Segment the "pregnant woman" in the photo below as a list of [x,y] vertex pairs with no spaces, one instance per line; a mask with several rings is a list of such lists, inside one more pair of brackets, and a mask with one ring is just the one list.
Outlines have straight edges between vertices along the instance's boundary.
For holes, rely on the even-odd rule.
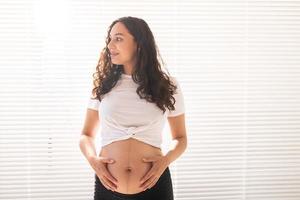
[[[171,175],[168,166],[184,152],[187,146],[187,140],[185,124],[185,111],[183,94],[176,78],[162,71],[158,50],[152,33],[147,23],[142,19],[128,16],[117,19],[109,26],[106,41],[106,45],[103,49],[95,72],[93,83],[94,87],[89,98],[86,115],[79,144],[82,152],[95,172],[95,183],[94,200],[174,200]],[[162,138],[162,132],[167,119],[169,123],[172,138],[176,144],[164,155],[161,150]],[[101,150],[97,156],[94,142],[99,127],[101,127]]]

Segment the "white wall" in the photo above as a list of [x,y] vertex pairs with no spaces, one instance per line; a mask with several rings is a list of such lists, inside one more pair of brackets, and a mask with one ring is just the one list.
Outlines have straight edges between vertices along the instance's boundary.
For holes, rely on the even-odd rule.
[[[108,26],[116,18],[129,15],[144,18],[154,33],[158,46],[170,72],[178,78],[185,96],[186,114],[186,125],[189,139],[187,151],[171,165],[175,196],[177,200],[292,200],[300,199],[300,96],[299,92],[300,80],[300,22],[300,1],[249,1],[245,0],[225,1],[198,1],[194,0],[178,1],[156,1],[44,0],[1,0],[0,5],[0,183],[0,199],[75,200],[92,199],[94,182],[92,170],[79,150],[78,143],[93,73],[97,64],[99,53],[103,46]],[[170,145],[169,127],[166,127],[164,148],[165,152]]]

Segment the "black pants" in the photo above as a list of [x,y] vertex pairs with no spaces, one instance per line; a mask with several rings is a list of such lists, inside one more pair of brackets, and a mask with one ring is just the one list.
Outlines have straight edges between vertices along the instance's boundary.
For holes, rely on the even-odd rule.
[[173,189],[170,171],[168,166],[154,186],[141,192],[133,194],[127,194],[115,192],[110,190],[106,189],[99,179],[97,175],[95,173],[95,183],[94,200],[174,200],[173,193]]

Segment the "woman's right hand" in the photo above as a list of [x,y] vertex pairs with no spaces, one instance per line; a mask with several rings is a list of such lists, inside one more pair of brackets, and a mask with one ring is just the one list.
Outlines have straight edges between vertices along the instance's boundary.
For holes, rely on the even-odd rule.
[[95,156],[90,159],[90,163],[96,174],[103,185],[108,189],[114,191],[117,189],[117,183],[118,183],[117,179],[113,177],[107,168],[107,164],[113,164],[115,161],[112,159],[105,157],[99,157]]

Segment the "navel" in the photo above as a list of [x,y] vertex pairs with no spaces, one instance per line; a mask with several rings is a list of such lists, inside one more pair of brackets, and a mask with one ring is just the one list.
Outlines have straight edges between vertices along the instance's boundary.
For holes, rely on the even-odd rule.
[[128,166],[127,168],[126,166],[126,171],[129,172],[133,171],[132,170],[132,167]]

